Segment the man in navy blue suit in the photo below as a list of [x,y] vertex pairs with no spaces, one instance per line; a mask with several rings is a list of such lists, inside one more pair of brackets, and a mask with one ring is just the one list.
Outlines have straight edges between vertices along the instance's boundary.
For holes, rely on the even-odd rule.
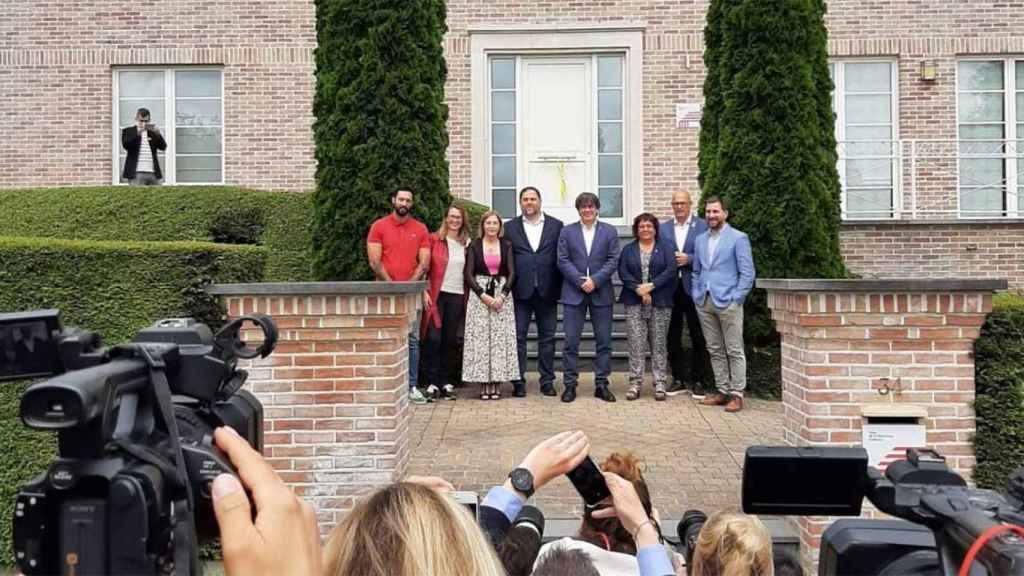
[[[661,223],[658,238],[673,251],[677,267],[677,282],[673,296],[673,308],[667,335],[668,359],[673,378],[667,390],[668,396],[673,396],[689,388],[693,399],[703,400],[705,393],[703,384],[706,362],[706,345],[696,307],[690,294],[695,241],[698,236],[708,229],[705,221],[692,213],[692,199],[688,191],[679,191],[674,194],[671,202],[674,218]],[[687,374],[686,361],[682,346],[682,326],[685,319],[692,346],[689,357],[689,378]]]
[[608,386],[608,379],[611,369],[611,336],[614,296],[611,275],[616,271],[620,252],[619,240],[615,227],[597,220],[601,202],[596,195],[585,191],[576,198],[575,206],[580,216],[579,222],[563,227],[558,243],[557,254],[558,267],[563,276],[561,299],[563,305],[565,338],[563,353],[564,391],[562,397],[563,402],[575,401],[578,378],[577,360],[584,321],[589,310],[596,343],[595,374],[595,397],[611,403],[616,400]]
[[505,226],[505,238],[511,242],[515,260],[515,283],[513,289],[516,323],[518,356],[520,369],[520,379],[514,383],[514,396],[523,398],[526,394],[525,374],[527,361],[527,337],[531,316],[535,316],[538,334],[538,367],[540,374],[540,390],[546,396],[555,396],[557,392],[554,387],[554,363],[557,304],[561,288],[562,278],[557,265],[558,240],[564,224],[558,219],[543,213],[541,194],[536,187],[526,186],[519,193],[521,215],[509,221]]

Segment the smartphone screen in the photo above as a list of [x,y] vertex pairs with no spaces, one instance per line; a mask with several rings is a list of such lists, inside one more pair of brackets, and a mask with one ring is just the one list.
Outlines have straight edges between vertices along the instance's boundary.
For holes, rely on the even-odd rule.
[[588,455],[582,463],[566,474],[587,505],[591,507],[595,506],[611,495],[603,475],[591,458]]

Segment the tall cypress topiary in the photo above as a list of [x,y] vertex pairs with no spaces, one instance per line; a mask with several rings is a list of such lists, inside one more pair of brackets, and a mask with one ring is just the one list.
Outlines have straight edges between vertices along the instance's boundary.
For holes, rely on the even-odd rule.
[[366,259],[365,238],[371,223],[391,210],[387,195],[400,186],[415,190],[414,214],[431,228],[438,223],[451,199],[448,187],[448,167],[445,154],[448,143],[446,124],[448,112],[444,99],[446,69],[442,49],[446,12],[444,0],[315,0],[317,27],[315,117],[314,130],[317,162],[312,241],[313,274],[320,280],[358,280],[372,277]]
[[728,7],[726,5],[729,0],[712,0],[708,7],[704,32],[705,49],[703,57],[706,71],[703,87],[703,105],[699,137],[698,180],[704,196],[718,195],[715,163],[717,159],[718,138],[719,134],[718,121],[724,106],[725,93],[722,82],[722,67],[718,63],[721,55],[724,13]]
[[750,236],[759,277],[835,278],[846,275],[839,247],[839,188],[831,97],[832,83],[828,75],[825,9],[823,0],[712,0],[709,8],[705,58],[707,69],[706,101],[701,133],[700,166],[704,194],[713,193],[725,197],[730,209],[730,222]]

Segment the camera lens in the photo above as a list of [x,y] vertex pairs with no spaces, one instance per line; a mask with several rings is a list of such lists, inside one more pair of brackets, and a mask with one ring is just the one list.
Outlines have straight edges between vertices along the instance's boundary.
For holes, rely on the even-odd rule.
[[684,547],[687,567],[692,566],[692,560],[697,539],[701,530],[707,519],[707,515],[699,510],[689,510],[684,513],[682,518],[677,525],[677,536],[680,542]]

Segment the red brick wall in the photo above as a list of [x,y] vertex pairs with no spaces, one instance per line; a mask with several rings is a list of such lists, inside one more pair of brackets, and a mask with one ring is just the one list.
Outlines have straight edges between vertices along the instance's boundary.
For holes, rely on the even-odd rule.
[[1024,288],[1024,222],[1009,223],[1005,222],[980,221],[976,223],[940,224],[915,223],[870,225],[866,224],[844,224],[841,233],[841,246],[849,271],[865,278],[907,277],[920,278],[1008,278],[1010,288],[1018,291]]
[[[404,477],[408,459],[408,358],[407,335],[420,301],[419,294],[388,294],[387,287],[381,287],[378,295],[306,295],[302,294],[225,296],[230,317],[257,312],[272,314],[281,334],[275,351],[270,357],[243,363],[250,375],[246,385],[264,405],[265,456],[286,482],[316,507],[322,533],[327,534],[361,494]],[[242,335],[249,342],[260,333]]]
[[[269,189],[304,190],[312,188],[314,173],[311,105],[314,87],[312,52],[316,42],[313,2],[244,1],[204,2],[197,0],[176,0],[131,5],[111,0],[61,1],[7,2],[0,25],[0,187],[105,184],[111,183],[112,66],[218,64],[224,67],[225,125],[225,182]],[[47,139],[41,131],[41,121],[56,125],[60,136]]]
[[[310,0],[202,2],[198,0],[174,0],[134,6],[111,0],[73,1],[9,2],[0,24],[0,187],[101,184],[111,182],[111,66],[221,64],[225,72],[225,182],[263,188],[301,190],[313,187],[315,167],[311,132],[315,35],[314,5]],[[446,41],[452,193],[463,198],[471,195],[471,125],[469,27],[477,25],[644,22],[644,201],[646,209],[667,216],[670,193],[681,188],[696,189],[697,130],[674,127],[674,104],[700,101],[704,71],[702,31],[706,0],[633,0],[553,3],[546,0],[450,0]],[[958,55],[1024,53],[1024,1],[993,0],[925,2],[836,0],[829,2],[830,54],[835,58],[881,56],[899,59],[899,137],[906,139],[955,138],[955,65]],[[1014,250],[1024,243],[1024,227],[996,224],[997,234],[979,239],[977,252],[956,251],[952,260],[941,250],[916,247],[972,237],[989,225],[967,224],[900,228],[857,224],[844,227],[843,245],[851,270],[859,274],[884,276],[910,269],[927,276],[940,275],[944,265],[956,275],[1008,276],[1014,289],[1024,287]],[[949,218],[935,211],[955,209],[955,168],[950,161],[939,160],[918,170],[918,206],[924,218]],[[889,259],[872,258],[875,235],[912,246]],[[40,137],[40,123],[58,110],[59,143]],[[933,59],[938,67],[938,80],[926,83],[919,78],[920,61]],[[60,162],[47,162],[55,144],[60,146]],[[909,191],[904,189],[903,209],[911,207]],[[909,182],[911,166],[904,163],[904,180]]]
[[[945,456],[950,467],[969,479],[975,460],[970,440],[975,430],[973,403],[975,390],[973,344],[992,305],[991,294],[978,291],[946,292],[890,292],[861,287],[859,291],[827,292],[769,289],[767,302],[782,338],[782,376],[786,442],[793,445],[861,445],[863,430],[862,411],[867,404],[909,404],[927,411],[924,421],[927,444]],[[830,519],[801,517],[798,521],[805,567],[816,564],[822,535]]]

